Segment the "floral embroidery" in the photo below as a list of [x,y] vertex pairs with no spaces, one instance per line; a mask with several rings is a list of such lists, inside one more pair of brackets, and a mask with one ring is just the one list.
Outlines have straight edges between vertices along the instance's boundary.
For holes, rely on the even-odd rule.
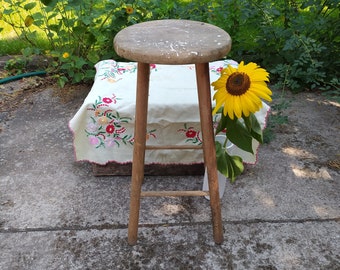
[[217,74],[218,75],[220,75],[222,70],[224,69],[224,66],[212,66],[211,68],[210,66],[210,71]]
[[157,71],[157,67],[156,64],[150,64],[150,70],[154,70]]
[[156,129],[155,129],[148,131],[146,135],[146,140],[148,141],[150,138],[151,137],[156,139],[157,138],[155,133],[156,131]]
[[113,102],[114,101],[110,98],[106,97],[104,99],[103,97],[103,102],[109,104]]
[[184,134],[186,138],[187,138],[185,142],[189,142],[193,144],[201,145],[202,144],[202,140],[200,137],[200,131],[195,129],[194,127],[187,127],[187,124],[184,124],[184,128],[183,129],[179,129],[178,132],[180,132]]
[[115,128],[114,125],[110,124],[111,125],[107,125],[106,128],[106,132],[110,134],[114,133]]
[[132,73],[136,72],[137,66],[136,68],[136,64],[131,63],[130,65],[125,64],[121,65],[115,61],[111,60],[112,61],[105,61],[101,64],[106,67],[100,67],[105,71],[97,77],[102,77],[101,80],[106,80],[112,83],[116,82],[122,79],[121,76],[125,73]]
[[[229,65],[236,66],[238,65],[238,63],[234,61],[226,60],[224,60],[223,63],[218,63],[219,65],[214,66],[210,66],[210,68],[209,68],[212,73],[214,73],[219,76],[221,75],[221,71]],[[216,62],[215,64],[217,64]]]
[[86,127],[85,132],[89,140],[89,143],[97,148],[104,147],[111,147],[115,146],[115,145],[119,147],[121,143],[126,144],[133,145],[134,140],[132,134],[127,134],[126,129],[123,124],[128,122],[133,119],[129,117],[122,117],[119,113],[112,110],[109,106],[109,104],[116,104],[118,99],[113,93],[112,97],[105,97],[101,98],[100,95],[89,110],[94,112],[93,116],[90,117],[91,120]]

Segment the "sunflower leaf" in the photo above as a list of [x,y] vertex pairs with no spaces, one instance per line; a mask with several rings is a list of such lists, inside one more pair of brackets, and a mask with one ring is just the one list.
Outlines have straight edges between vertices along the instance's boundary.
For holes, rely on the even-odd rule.
[[251,134],[243,124],[237,119],[231,120],[227,115],[226,117],[226,127],[227,131],[226,134],[229,140],[238,147],[243,150],[249,152],[253,154],[254,153],[252,147],[252,138],[253,138]]
[[243,116],[244,122],[245,120],[246,125],[249,125],[250,129],[250,132],[253,138],[257,140],[258,142],[263,143],[263,133],[260,125],[256,117],[252,112],[248,117]]
[[216,155],[217,165],[218,171],[222,174],[227,178],[229,178],[231,183],[235,182],[236,177],[240,175],[243,172],[244,168],[242,160],[239,156],[230,156],[225,150],[219,142],[216,142]]
[[218,125],[216,129],[216,134],[217,134],[225,129],[226,129],[226,123],[227,119],[226,119],[227,117],[223,115],[225,114],[221,113],[221,117],[219,121]]
[[216,155],[217,167],[219,172],[227,177],[229,177],[228,165],[227,162],[228,162],[226,158],[225,157],[225,150],[219,142],[215,142],[216,151]]
[[238,156],[229,156],[230,160],[233,170],[233,175],[234,176],[230,177],[230,182],[233,183],[235,181],[236,177],[240,175],[244,170],[244,166],[242,160],[242,158]]

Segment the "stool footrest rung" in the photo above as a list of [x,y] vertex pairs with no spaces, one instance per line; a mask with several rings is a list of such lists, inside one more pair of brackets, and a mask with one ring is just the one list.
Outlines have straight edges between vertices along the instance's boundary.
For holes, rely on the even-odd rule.
[[166,149],[175,150],[192,149],[203,149],[203,147],[201,146],[183,145],[164,145],[160,146],[152,145],[146,145],[145,148],[147,150],[159,150]]
[[198,196],[209,196],[209,191],[192,190],[192,191],[189,190],[185,191],[181,191],[177,190],[179,191],[142,191],[141,193],[141,197],[171,197]]

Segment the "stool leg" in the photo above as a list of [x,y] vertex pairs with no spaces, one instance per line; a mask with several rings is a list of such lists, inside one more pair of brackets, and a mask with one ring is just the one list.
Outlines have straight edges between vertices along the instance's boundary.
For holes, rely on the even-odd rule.
[[149,85],[150,68],[149,64],[143,63],[138,63],[137,76],[136,106],[135,115],[134,143],[131,185],[130,200],[130,209],[128,229],[128,243],[133,246],[137,241],[138,225],[139,220],[140,200],[141,188],[144,177],[145,149],[146,142],[147,122],[148,101]]
[[223,241],[223,230],[221,214],[221,210],[219,194],[218,179],[215,146],[213,127],[212,116],[211,93],[209,71],[209,63],[200,63],[195,65],[196,67],[196,74],[199,104],[200,117],[203,143],[204,161],[207,168],[208,179],[210,199],[210,203],[212,215],[213,230],[214,240],[216,244],[221,244]]

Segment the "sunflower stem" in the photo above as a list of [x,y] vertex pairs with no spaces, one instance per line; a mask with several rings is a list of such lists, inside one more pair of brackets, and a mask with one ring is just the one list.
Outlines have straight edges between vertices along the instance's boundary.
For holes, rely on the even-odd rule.
[[226,146],[228,141],[228,137],[227,136],[224,142],[223,147],[225,150],[226,148]]

